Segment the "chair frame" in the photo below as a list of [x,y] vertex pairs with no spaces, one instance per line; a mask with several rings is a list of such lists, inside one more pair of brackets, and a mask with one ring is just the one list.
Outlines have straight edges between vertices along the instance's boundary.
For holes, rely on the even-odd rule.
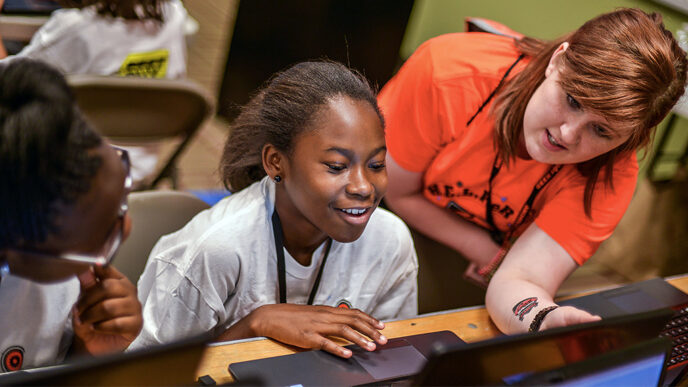
[[172,186],[176,188],[175,170],[177,160],[206,120],[214,113],[215,105],[213,98],[199,85],[191,80],[166,79],[89,75],[69,75],[67,79],[74,92],[78,105],[86,118],[102,135],[114,141],[132,144],[158,142],[168,138],[180,137],[181,141],[168,157],[149,183],[136,188],[147,189],[155,187],[164,179],[168,178],[172,179]]

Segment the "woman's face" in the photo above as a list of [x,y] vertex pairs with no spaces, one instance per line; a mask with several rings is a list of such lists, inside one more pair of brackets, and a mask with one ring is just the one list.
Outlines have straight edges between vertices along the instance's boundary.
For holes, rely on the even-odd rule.
[[55,220],[58,232],[49,234],[45,241],[35,245],[21,247],[25,250],[45,255],[45,258],[34,254],[13,256],[8,260],[11,274],[34,281],[44,283],[56,282],[64,280],[89,269],[89,265],[55,258],[49,256],[65,253],[72,253],[90,255],[101,253],[105,243],[114,231],[121,226],[118,222],[123,221],[123,240],[128,236],[131,226],[129,217],[119,220],[119,208],[124,198],[128,193],[124,186],[127,172],[120,157],[110,145],[103,141],[102,145],[93,151],[102,158],[103,163],[91,181],[89,191],[80,196],[75,203],[67,205],[58,204],[59,214]]
[[534,160],[549,164],[574,164],[590,160],[623,144],[630,137],[630,132],[615,128],[614,124],[598,114],[586,110],[572,97],[565,92],[560,85],[561,56],[568,47],[568,43],[563,43],[554,53],[546,70],[546,77],[531,97],[526,108],[523,123],[524,144],[528,154]]
[[315,115],[313,128],[296,137],[293,152],[288,156],[282,182],[278,188],[278,202],[281,218],[288,214],[291,227],[297,227],[301,230],[308,230],[317,235],[328,236],[340,242],[351,242],[359,238],[371,216],[387,189],[387,176],[385,168],[386,149],[383,129],[378,115],[369,103],[347,97],[334,98]]

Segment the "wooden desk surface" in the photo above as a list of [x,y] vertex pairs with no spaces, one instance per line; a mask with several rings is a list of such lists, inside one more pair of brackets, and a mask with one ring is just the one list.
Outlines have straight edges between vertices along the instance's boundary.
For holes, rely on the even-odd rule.
[[[472,342],[492,338],[500,333],[490,319],[483,306],[419,316],[411,319],[388,322],[382,333],[389,338],[445,330],[449,330],[453,332],[466,342]],[[291,354],[299,351],[299,349],[279,343],[270,339],[258,339],[254,340],[234,342],[209,346],[206,350],[196,376],[210,375],[218,384],[232,382],[233,379],[227,368],[230,363]],[[669,278],[668,282],[688,294],[688,274],[674,278]]]

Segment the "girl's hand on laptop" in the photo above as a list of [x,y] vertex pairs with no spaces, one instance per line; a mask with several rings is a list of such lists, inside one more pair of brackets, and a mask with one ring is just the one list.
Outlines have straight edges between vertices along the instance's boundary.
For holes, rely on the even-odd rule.
[[577,324],[601,320],[600,316],[593,315],[586,311],[570,306],[561,306],[546,315],[540,326],[540,331],[558,327],[562,327]]
[[99,354],[125,350],[137,336],[143,325],[141,306],[137,298],[137,289],[125,276],[112,266],[98,267],[78,275],[81,286],[81,292],[80,297],[73,310],[73,327],[75,334],[73,349],[78,352],[83,352],[91,354]]
[[352,357],[352,352],[331,340],[330,336],[345,339],[358,345],[365,350],[372,351],[376,350],[376,343],[383,345],[388,340],[378,331],[384,329],[384,324],[359,310],[355,309],[338,308],[327,306],[298,305],[293,304],[274,304],[260,306],[248,316],[250,328],[254,336],[263,336],[272,338],[281,342],[303,348],[320,349],[345,358]]

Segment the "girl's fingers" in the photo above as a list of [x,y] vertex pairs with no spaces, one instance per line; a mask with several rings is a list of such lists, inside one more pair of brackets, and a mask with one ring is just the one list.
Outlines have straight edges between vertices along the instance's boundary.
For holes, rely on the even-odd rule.
[[78,316],[82,324],[93,324],[112,319],[123,316],[133,316],[139,314],[139,305],[128,298],[111,298],[95,304],[83,310],[79,310]]
[[347,340],[357,345],[366,350],[371,351],[375,350],[376,347],[375,343],[347,324],[329,324],[320,329],[321,334],[342,338]]
[[364,313],[358,310],[349,310],[348,313],[338,313],[339,318],[335,321],[338,323],[350,326],[359,332],[360,332],[374,341],[382,345],[386,344],[387,340],[385,336],[380,333],[379,330],[384,328],[384,324]]
[[343,358],[348,358],[352,356],[352,352],[348,349],[341,346],[326,338],[321,336],[320,341],[313,346],[313,348],[321,349],[334,355],[339,356]]
[[96,333],[128,336],[133,340],[139,332],[141,319],[137,316],[124,316],[92,324],[93,328]]
[[363,321],[375,328],[379,330],[384,329],[384,323],[380,321],[357,309],[335,308],[330,308],[332,313],[349,316],[353,316]]

